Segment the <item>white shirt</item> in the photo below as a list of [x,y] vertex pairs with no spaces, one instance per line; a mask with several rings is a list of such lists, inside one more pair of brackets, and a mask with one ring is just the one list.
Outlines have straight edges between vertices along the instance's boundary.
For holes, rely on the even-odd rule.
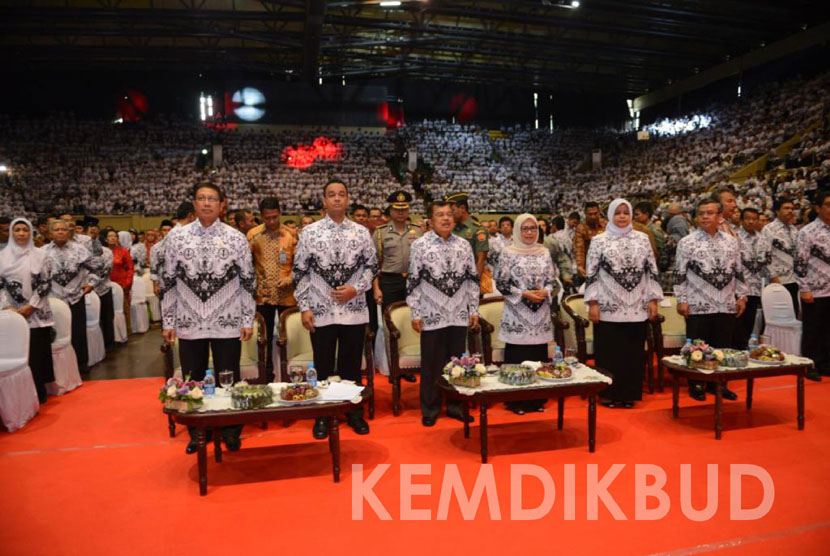
[[[346,218],[339,225],[327,216],[302,229],[294,256],[293,269],[295,284],[295,297],[301,311],[312,311],[316,326],[365,324],[370,321],[364,293],[369,290],[378,271],[377,255],[367,228]],[[357,290],[357,295],[345,303],[336,302],[332,297],[333,290],[343,285],[351,285]]]
[[51,269],[52,294],[70,305],[77,303],[83,296],[83,286],[88,285],[94,287],[98,285],[99,279],[97,274],[99,270],[99,261],[91,255],[90,251],[80,243],[70,240],[62,247],[58,247],[56,243],[52,242],[43,247],[49,259],[49,265]]
[[606,232],[594,237],[591,241],[586,258],[586,284],[584,302],[596,301],[599,305],[601,322],[642,322],[648,319],[648,305],[650,301],[663,299],[662,288],[658,279],[658,270],[648,236],[642,232],[632,230],[622,235],[612,232]]
[[799,288],[803,292],[811,292],[815,298],[830,297],[830,227],[818,218],[806,226],[798,233],[795,270]]
[[[538,254],[520,254],[502,250],[494,276],[497,288],[505,298],[498,338],[506,343],[525,345],[534,345],[545,344],[553,340],[553,333],[551,315],[551,301],[558,284],[556,277],[557,272],[547,251],[543,251]],[[532,302],[522,296],[524,291],[542,289],[549,295],[540,303]]]
[[445,240],[431,230],[412,244],[409,271],[407,278],[407,303],[411,310],[413,320],[423,320],[423,330],[428,331],[453,326],[469,326],[469,316],[478,316],[478,298],[480,289],[472,249],[468,241],[452,234]]
[[771,278],[779,278],[782,285],[796,282],[794,271],[795,240],[797,231],[793,225],[785,224],[777,219],[764,227],[761,233],[766,241],[771,247],[771,261],[769,265],[769,273]]
[[244,236],[237,230],[219,221],[206,228],[197,220],[183,227],[166,241],[165,258],[162,272],[164,287],[164,294],[161,301],[163,324],[163,329],[175,329],[177,336],[182,339],[239,338],[241,328],[252,328],[256,308],[253,264],[250,249]]

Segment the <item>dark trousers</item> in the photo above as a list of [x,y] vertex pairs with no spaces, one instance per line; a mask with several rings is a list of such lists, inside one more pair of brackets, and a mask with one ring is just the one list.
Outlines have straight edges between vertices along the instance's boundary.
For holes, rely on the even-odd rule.
[[267,333],[266,370],[267,378],[269,382],[274,381],[273,352],[273,345],[274,329],[277,313],[283,311],[288,308],[287,306],[266,304],[257,305],[257,310],[264,318]]
[[801,354],[814,360],[816,371],[826,375],[830,373],[830,297],[814,298],[813,303],[802,303],[803,319]]
[[736,320],[732,346],[735,349],[743,350],[747,349],[749,339],[754,329],[755,322],[758,309],[761,305],[761,299],[757,296],[747,296],[746,311]]
[[218,372],[231,369],[234,373],[234,381],[240,381],[240,367],[241,345],[239,338],[229,338],[217,339],[199,339],[191,340],[179,339],[179,353],[183,377],[190,375],[192,380],[200,381],[204,379],[205,372],[209,364],[209,357],[212,352],[213,358],[214,376],[218,382]]
[[81,373],[88,373],[88,350],[86,324],[86,313],[85,298],[82,296],[75,304],[70,305],[71,315],[71,342],[76,355],[79,371]]
[[114,326],[113,322],[114,318],[114,312],[112,292],[111,290],[100,297],[100,313],[99,322],[102,332],[105,346],[108,350],[114,345]]
[[423,331],[420,336],[421,350],[421,371],[420,394],[422,417],[434,418],[440,413],[442,402],[441,390],[437,383],[442,374],[444,366],[448,363],[452,356],[460,357],[466,350],[466,342],[467,328],[462,326],[451,326],[435,330]]
[[46,384],[55,381],[51,344],[52,327],[30,328],[29,364],[40,403],[44,403],[47,397]]
[[[358,385],[362,382],[361,371],[361,364],[364,345],[366,328],[366,324],[344,325],[335,324],[321,327],[315,327],[315,331],[310,335],[312,344],[315,368],[318,375],[318,380],[323,380],[336,373],[342,378],[355,381]],[[351,418],[362,417],[364,409],[359,408],[346,414]]]
[[642,385],[644,377],[646,328],[646,322],[611,322],[601,321],[594,325],[594,344],[595,358],[597,367],[610,371],[613,377],[613,383],[603,391],[602,396],[612,401],[640,401],[642,397]]
[[[693,340],[700,339],[712,346],[718,348],[727,348],[732,345],[736,319],[735,315],[730,313],[714,313],[716,314],[692,315],[686,317],[686,337]],[[700,385],[700,381],[694,381],[690,380],[689,385],[690,389],[694,388]]]
[[381,273],[379,276],[379,287],[383,295],[382,304],[382,312],[385,312],[386,308],[391,304],[398,301],[405,301],[406,297],[406,278],[401,274]]
[[377,305],[374,298],[373,292],[371,289],[365,293],[366,299],[367,308],[369,313],[369,329],[373,332],[377,332],[379,324],[377,313]]
[[783,284],[790,294],[793,304],[795,314],[797,319],[799,312],[799,291],[798,284],[794,282],[795,283]]
[[[179,339],[179,353],[183,379],[189,374],[192,380],[200,381],[204,379],[209,363],[209,354],[213,356],[214,375],[218,387],[218,375],[220,371],[229,370],[234,371],[234,381],[240,381],[240,368],[241,344],[239,338],[225,338],[221,339],[201,339],[189,340]],[[239,437],[242,430],[242,425],[218,428],[222,435]],[[189,428],[191,439],[195,439],[194,429]]]
[[[525,361],[533,361],[548,362],[548,348],[547,344],[541,344],[525,345],[506,343],[504,354],[504,364],[519,364]],[[545,405],[546,399],[539,399],[510,402],[504,404],[510,409],[521,409],[528,412],[537,411]]]

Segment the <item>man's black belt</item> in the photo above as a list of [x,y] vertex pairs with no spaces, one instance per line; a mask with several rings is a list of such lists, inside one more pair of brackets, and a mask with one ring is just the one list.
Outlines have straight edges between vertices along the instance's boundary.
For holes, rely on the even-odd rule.
[[392,277],[397,277],[406,278],[408,275],[408,273],[397,273],[381,272],[381,275],[384,275]]

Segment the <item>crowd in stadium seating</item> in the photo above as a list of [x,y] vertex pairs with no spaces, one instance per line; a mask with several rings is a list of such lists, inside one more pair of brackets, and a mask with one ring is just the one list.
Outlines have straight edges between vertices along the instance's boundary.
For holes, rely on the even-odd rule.
[[[388,194],[402,186],[389,169],[399,147],[417,149],[418,157],[432,169],[423,189],[432,199],[457,190],[469,191],[473,212],[554,211],[564,213],[580,209],[587,200],[607,200],[619,195],[659,197],[691,206],[697,191],[725,182],[729,174],[759,156],[768,155],[770,168],[779,165],[796,170],[775,184],[778,191],[810,189],[828,176],[830,137],[825,125],[812,129],[784,159],[772,150],[797,133],[822,122],[830,73],[807,80],[793,80],[759,87],[744,99],[707,108],[710,125],[672,136],[654,136],[648,141],[636,141],[631,134],[615,136],[607,130],[563,129],[551,134],[547,130],[509,129],[494,138],[478,126],[429,121],[401,128],[397,137],[360,132],[344,133],[335,130],[277,131],[215,131],[197,124],[163,120],[133,126],[76,120],[71,115],[43,121],[0,116],[4,133],[0,150],[0,160],[13,170],[4,176],[0,200],[10,214],[77,213],[117,213],[170,214],[196,180],[210,179],[226,190],[233,206],[252,208],[263,198],[272,194],[281,199],[285,213],[319,209],[319,186],[329,176],[338,176],[350,186],[353,201],[369,206],[382,206]],[[334,159],[317,159],[309,168],[292,168],[283,157],[285,149],[309,144],[322,135],[341,145],[340,155]],[[223,164],[211,173],[198,168],[201,151],[215,141],[223,144]],[[764,209],[771,206],[771,187],[751,178],[738,190],[744,197],[764,200]],[[602,169],[591,170],[590,150],[602,145]],[[413,212],[423,212],[423,200],[415,194]]]

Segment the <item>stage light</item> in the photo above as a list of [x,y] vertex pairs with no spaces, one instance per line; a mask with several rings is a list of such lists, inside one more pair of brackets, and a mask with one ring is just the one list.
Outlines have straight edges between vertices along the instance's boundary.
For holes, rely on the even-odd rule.
[[201,154],[206,155],[208,154],[208,150],[206,149],[202,149],[201,152]]
[[571,5],[573,8],[577,8],[580,6],[580,2],[577,0],[572,0]]
[[246,87],[235,92],[232,98],[233,103],[240,105],[234,108],[234,114],[239,118],[246,121],[256,121],[262,118],[266,112],[261,106],[265,104],[266,99],[263,93],[257,89],[252,87]]
[[400,1],[382,1],[378,4],[382,7],[398,7],[402,4],[401,3]]
[[0,173],[7,173],[8,171],[8,167],[4,164],[0,164]]

